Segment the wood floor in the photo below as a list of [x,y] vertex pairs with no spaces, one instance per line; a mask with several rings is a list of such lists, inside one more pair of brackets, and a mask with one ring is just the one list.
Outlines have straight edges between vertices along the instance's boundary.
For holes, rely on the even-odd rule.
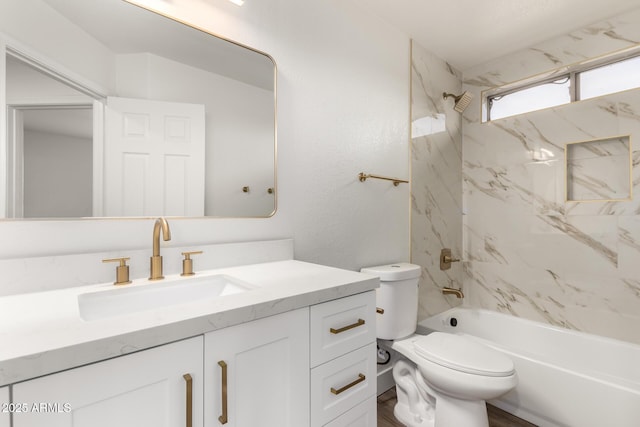
[[[378,396],[378,414],[377,427],[403,427],[403,425],[396,420],[393,414],[393,409],[397,401],[395,387]],[[536,427],[535,425],[514,416],[491,405],[487,405],[489,424],[490,427]]]

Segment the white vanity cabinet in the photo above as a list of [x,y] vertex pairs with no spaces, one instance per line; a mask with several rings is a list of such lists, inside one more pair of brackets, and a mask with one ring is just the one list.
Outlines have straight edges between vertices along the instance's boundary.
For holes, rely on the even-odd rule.
[[375,292],[371,291],[315,305],[310,308],[311,366],[311,399],[310,418],[312,427],[326,426],[335,427],[376,427],[376,376],[377,370],[375,320],[376,322]]
[[27,381],[13,385],[13,404],[24,404],[27,411],[13,414],[13,427],[114,427],[203,427],[203,337],[200,336],[173,343]]
[[309,407],[309,308],[303,308],[205,334],[205,427],[300,427],[308,425]]
[[0,387],[0,427],[10,427],[10,413],[12,408],[9,406],[10,402],[9,397],[9,387]]

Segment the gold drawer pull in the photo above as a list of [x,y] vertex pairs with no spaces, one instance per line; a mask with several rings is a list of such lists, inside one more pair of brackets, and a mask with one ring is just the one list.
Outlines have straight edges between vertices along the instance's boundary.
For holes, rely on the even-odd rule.
[[221,387],[222,405],[222,415],[220,415],[218,419],[221,424],[226,424],[228,421],[227,402],[228,404],[227,387],[227,364],[223,361],[219,361],[218,364],[222,369]]
[[186,382],[186,427],[192,427],[193,405],[193,385],[192,378],[190,374],[184,374],[183,377]]
[[358,374],[358,379],[357,379],[350,383],[338,389],[337,390],[332,387],[330,390],[332,394],[338,395],[347,390],[362,382],[366,379],[365,375],[361,374]]
[[338,334],[357,327],[361,326],[365,324],[365,320],[361,319],[357,319],[359,320],[355,323],[350,325],[348,325],[338,329],[330,328],[330,332],[333,334]]
[[376,308],[376,313],[380,314],[384,314],[384,309],[379,307]]

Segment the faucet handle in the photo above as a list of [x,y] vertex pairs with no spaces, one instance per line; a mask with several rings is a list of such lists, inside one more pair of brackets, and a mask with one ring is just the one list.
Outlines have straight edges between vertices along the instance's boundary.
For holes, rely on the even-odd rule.
[[196,255],[201,254],[204,252],[202,251],[191,251],[189,252],[182,252],[182,255],[185,257],[182,262],[183,264],[183,270],[181,274],[181,276],[190,276],[195,274],[193,271],[193,262],[191,258],[191,255]]
[[443,270],[447,270],[451,268],[451,263],[456,262],[460,262],[461,260],[457,258],[452,257],[452,253],[450,248],[445,248],[441,250],[440,259],[440,269]]
[[110,262],[119,262],[120,264],[116,268],[116,280],[113,285],[123,285],[133,283],[129,279],[129,266],[125,263],[131,259],[128,257],[121,257],[119,258],[111,258],[102,260],[103,263]]

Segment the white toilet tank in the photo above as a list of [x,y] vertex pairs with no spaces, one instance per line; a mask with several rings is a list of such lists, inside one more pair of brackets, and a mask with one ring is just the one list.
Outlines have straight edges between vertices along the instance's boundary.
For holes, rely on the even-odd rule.
[[378,308],[384,310],[383,314],[377,313],[376,318],[377,338],[391,340],[407,337],[415,332],[417,324],[418,298],[418,283],[421,272],[420,266],[408,263],[397,263],[393,264],[364,268],[360,271],[380,277],[380,286],[376,291],[376,303]]

